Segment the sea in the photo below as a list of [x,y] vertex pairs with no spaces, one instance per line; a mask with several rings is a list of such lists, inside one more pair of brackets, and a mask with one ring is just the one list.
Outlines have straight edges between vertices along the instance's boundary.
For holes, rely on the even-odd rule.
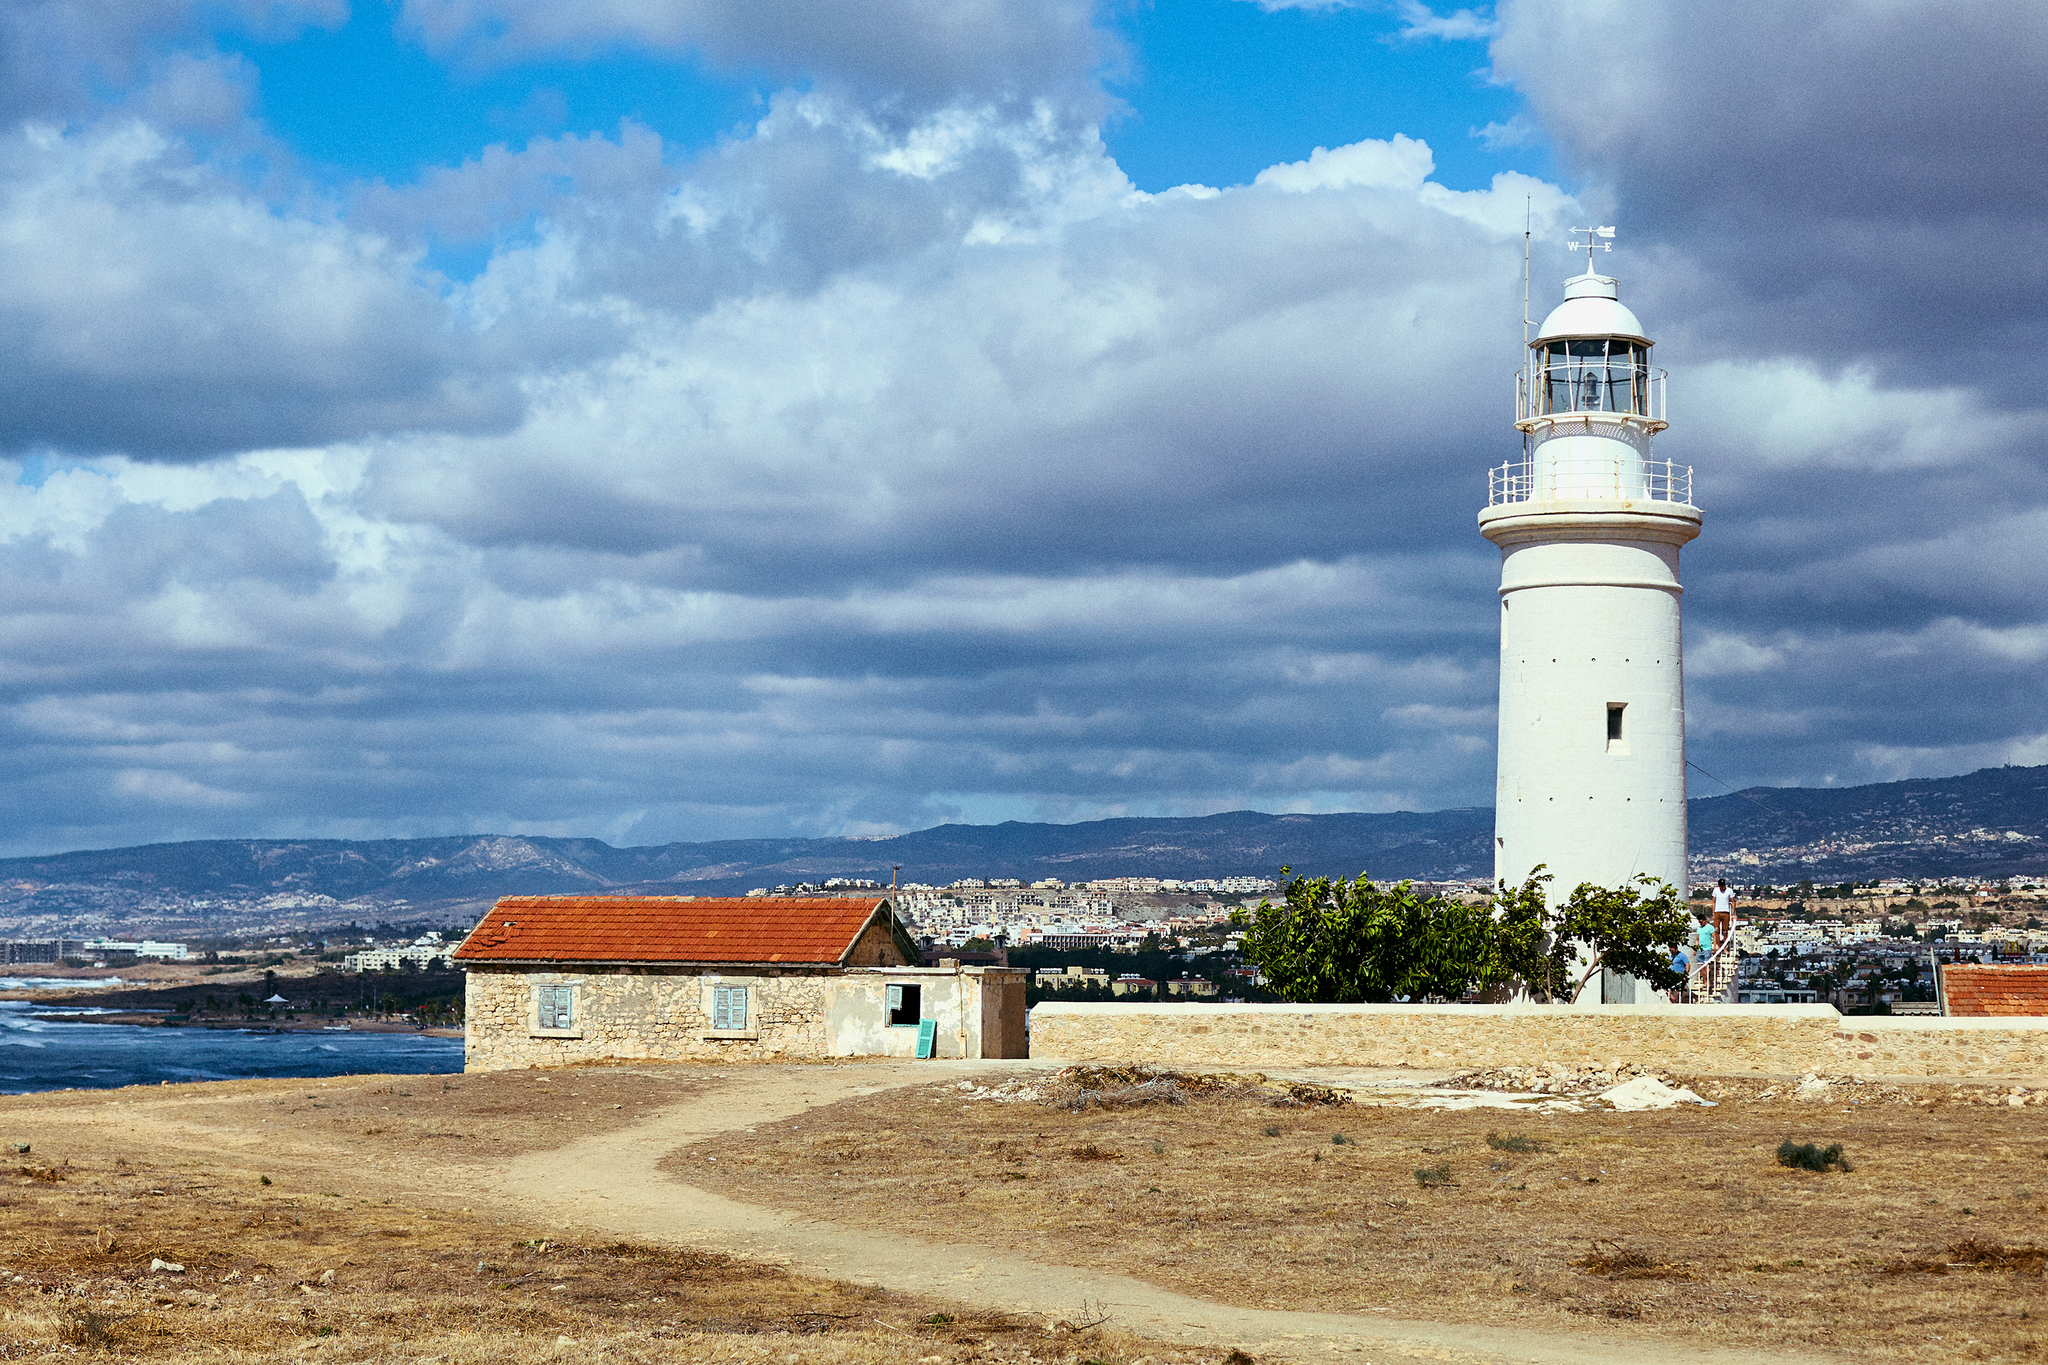
[[[356,1074],[448,1074],[462,1071],[463,1040],[410,1033],[352,1032],[271,1032],[267,1030],[145,1026],[88,1022],[89,1016],[117,1011],[37,1004],[32,1001],[0,1001],[0,1094],[253,1078],[323,1077]],[[123,982],[0,976],[0,990],[73,989],[83,986],[119,987]]]

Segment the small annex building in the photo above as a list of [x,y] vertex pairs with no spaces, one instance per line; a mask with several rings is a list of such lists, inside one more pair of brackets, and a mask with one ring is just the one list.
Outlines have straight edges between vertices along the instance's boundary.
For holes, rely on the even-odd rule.
[[467,973],[465,1070],[480,1071],[614,1059],[740,1060],[865,1056],[916,1057],[923,1033],[931,1056],[976,1059],[1026,1056],[1024,970],[961,965],[922,966],[918,950],[887,899],[538,896],[501,898],[464,941],[452,960]]

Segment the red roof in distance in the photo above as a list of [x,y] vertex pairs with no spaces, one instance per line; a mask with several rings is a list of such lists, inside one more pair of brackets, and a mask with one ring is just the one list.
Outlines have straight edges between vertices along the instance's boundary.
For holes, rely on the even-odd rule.
[[594,962],[831,965],[842,963],[869,924],[886,909],[887,901],[862,898],[723,898],[600,896],[502,897],[455,952],[457,962]]
[[1941,979],[1947,1015],[1959,1017],[2019,1017],[2048,1015],[2048,966],[2009,966],[1942,964]]

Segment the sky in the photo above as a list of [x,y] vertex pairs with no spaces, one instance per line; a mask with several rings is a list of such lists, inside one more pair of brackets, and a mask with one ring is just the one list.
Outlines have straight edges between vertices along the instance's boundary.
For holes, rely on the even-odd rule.
[[1685,552],[1689,750],[1701,795],[1758,784],[1851,784],[2048,760],[2048,402],[2037,379],[2048,330],[2048,8],[1967,0],[1509,0],[1467,8],[1388,0],[12,0],[0,28],[0,854],[212,837],[394,837],[492,831],[645,843],[731,837],[888,834],[948,822],[1484,806],[1493,787],[1499,553],[1476,533],[1488,468],[1520,455],[1511,415],[1527,226],[1536,317],[1560,297],[1571,226],[1616,224],[1611,272],[1672,376],[1662,456],[1693,465],[1706,530]]

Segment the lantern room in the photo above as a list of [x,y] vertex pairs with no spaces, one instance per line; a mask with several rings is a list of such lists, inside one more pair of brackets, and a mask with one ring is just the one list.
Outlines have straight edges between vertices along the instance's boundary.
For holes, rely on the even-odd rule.
[[1565,283],[1565,297],[1530,340],[1518,385],[1516,425],[1524,435],[1524,460],[1499,469],[1492,501],[1613,499],[1690,501],[1689,471],[1651,460],[1651,436],[1665,429],[1665,373],[1651,365],[1652,344],[1633,312],[1618,300],[1616,279],[1589,271]]
[[1518,423],[1526,431],[1546,417],[1605,414],[1652,432],[1663,429],[1664,374],[1650,365],[1652,345],[1632,311],[1618,301],[1616,279],[1589,272],[1566,282],[1566,299],[1552,311],[1530,343],[1519,401]]

